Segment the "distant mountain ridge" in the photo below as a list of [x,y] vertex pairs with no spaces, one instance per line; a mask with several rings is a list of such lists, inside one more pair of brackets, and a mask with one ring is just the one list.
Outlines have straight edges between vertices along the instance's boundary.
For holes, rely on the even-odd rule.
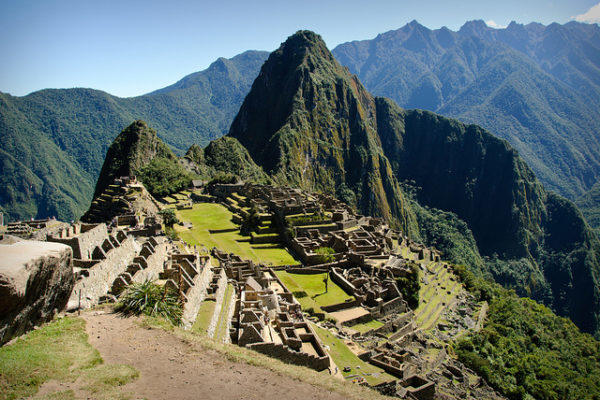
[[230,59],[220,58],[205,70],[185,77],[173,85],[145,95],[131,98],[119,98],[98,90],[88,89],[51,89],[39,91],[20,98],[0,92],[0,205],[10,220],[33,217],[55,216],[64,220],[76,219],[86,210],[92,198],[94,183],[99,173],[107,150],[117,133],[137,119],[144,119],[157,130],[160,137],[178,154],[182,154],[194,143],[203,145],[225,133],[268,53],[257,51],[248,51]]
[[521,25],[513,22],[505,29],[492,29],[482,21],[469,21],[457,32],[444,28],[431,30],[414,21],[400,29],[384,33],[371,40],[355,41],[339,45],[332,51],[337,60],[354,72],[372,93],[393,99],[402,107],[427,109],[471,123],[478,124],[510,142],[526,160],[546,187],[574,200],[590,188],[600,178],[600,119],[596,117],[600,112],[600,27],[576,22],[560,25],[555,23],[547,26],[535,23]]

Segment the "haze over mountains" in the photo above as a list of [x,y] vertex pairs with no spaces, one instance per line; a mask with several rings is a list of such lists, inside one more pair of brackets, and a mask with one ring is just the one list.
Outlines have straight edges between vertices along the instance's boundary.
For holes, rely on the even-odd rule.
[[402,107],[427,109],[468,122],[478,124],[510,142],[526,160],[546,187],[572,199],[581,195],[597,181],[600,171],[600,120],[596,117],[600,112],[600,28],[595,24],[570,23],[545,26],[535,23],[521,25],[513,22],[505,29],[492,29],[482,21],[467,22],[457,33],[445,28],[431,30],[414,21],[400,29],[381,34],[373,39],[342,44],[333,50],[335,57],[357,75],[371,93],[391,98]]

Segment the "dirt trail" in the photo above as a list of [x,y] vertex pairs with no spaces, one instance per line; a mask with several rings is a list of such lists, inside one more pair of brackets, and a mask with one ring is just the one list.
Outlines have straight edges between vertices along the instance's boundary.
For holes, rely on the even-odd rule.
[[158,329],[147,329],[136,324],[132,318],[122,318],[116,315],[98,312],[90,312],[81,315],[87,322],[86,330],[91,344],[97,349],[106,363],[119,363],[131,365],[141,373],[139,378],[123,387],[124,392],[132,393],[134,398],[159,399],[285,399],[345,399],[342,395],[276,373],[267,369],[230,361],[221,354],[183,341],[172,334]]

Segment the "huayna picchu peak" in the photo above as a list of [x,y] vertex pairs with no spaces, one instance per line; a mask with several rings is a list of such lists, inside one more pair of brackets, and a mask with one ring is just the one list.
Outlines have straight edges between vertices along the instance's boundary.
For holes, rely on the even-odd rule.
[[[410,109],[373,93],[405,91],[418,104],[441,104],[467,85],[464,75],[495,76],[502,91],[516,50],[540,60],[562,60],[538,53],[539,39],[579,32],[580,39],[592,41],[589,30],[574,23],[553,26],[512,24],[496,30],[481,20],[467,22],[457,33],[445,28],[433,31],[413,20],[401,29],[379,35],[373,40],[340,45],[332,53],[319,33],[299,29],[270,54],[251,50],[229,59],[223,58],[170,86],[135,98],[117,98],[88,89],[50,92],[63,99],[64,112],[50,113],[44,104],[0,94],[0,128],[6,128],[0,162],[10,174],[1,181],[22,189],[0,195],[0,207],[9,204],[9,216],[35,209],[43,198],[51,209],[76,209],[69,196],[90,192],[81,174],[98,176],[89,207],[69,223],[52,218],[25,218],[4,224],[4,208],[0,208],[0,393],[2,398],[224,398],[347,399],[465,400],[598,399],[600,390],[600,240],[575,204],[544,186],[557,180],[529,152],[531,141],[515,145],[486,128],[423,109]],[[598,183],[577,202],[594,222]],[[444,65],[453,78],[442,83],[422,65]],[[27,140],[48,147],[37,154],[17,151]],[[566,75],[577,82],[574,63],[561,63]],[[92,112],[88,102],[99,95],[104,102]],[[578,182],[573,194],[587,187],[591,175]],[[550,82],[532,69],[532,82]],[[530,115],[528,107],[516,100],[511,105]],[[102,166],[89,155],[105,154]],[[573,177],[579,174],[579,161],[571,164]],[[79,192],[65,190],[80,179]],[[524,41],[519,51],[510,37]],[[481,101],[471,90],[468,101]],[[550,122],[546,107],[537,109]],[[489,57],[500,61],[490,69]]]

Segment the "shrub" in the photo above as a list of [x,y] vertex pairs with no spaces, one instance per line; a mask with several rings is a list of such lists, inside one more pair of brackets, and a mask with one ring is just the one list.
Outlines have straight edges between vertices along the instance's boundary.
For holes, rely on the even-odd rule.
[[411,272],[404,277],[401,277],[396,280],[398,287],[403,297],[407,302],[409,306],[413,309],[417,308],[419,304],[419,295],[420,287],[419,270],[417,264],[411,262],[410,264]]
[[236,175],[228,173],[219,172],[210,180],[208,184],[210,185],[215,184],[233,184],[237,183],[238,179]]
[[163,219],[164,224],[168,227],[172,227],[174,224],[179,223],[179,221],[175,213],[174,209],[170,208],[168,209],[164,209],[159,212],[159,215],[161,215]]
[[320,247],[315,250],[315,253],[319,255],[320,257],[319,259],[320,263],[329,263],[335,261],[335,250],[330,247]]
[[182,307],[179,301],[177,294],[150,281],[146,281],[142,283],[134,283],[128,287],[126,291],[122,296],[116,308],[117,311],[125,315],[144,315],[161,317],[176,325],[181,324],[182,311]]

